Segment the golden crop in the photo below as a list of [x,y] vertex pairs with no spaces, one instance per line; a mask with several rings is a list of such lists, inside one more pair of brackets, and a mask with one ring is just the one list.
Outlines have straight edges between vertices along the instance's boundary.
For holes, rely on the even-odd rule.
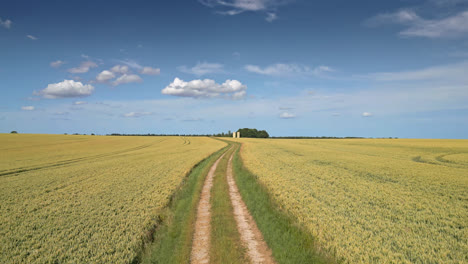
[[155,223],[158,212],[168,201],[170,196],[182,181],[185,175],[195,164],[215,151],[223,147],[225,143],[207,138],[157,137],[122,137],[42,135],[9,135],[2,134],[0,141],[0,263],[129,263],[134,259],[149,231]]
[[245,164],[249,170],[258,176],[260,181],[265,184],[279,205],[292,214],[316,237],[321,248],[327,252],[348,263],[468,263],[468,140],[432,140],[378,139],[322,140],[241,139],[244,144],[241,154]]

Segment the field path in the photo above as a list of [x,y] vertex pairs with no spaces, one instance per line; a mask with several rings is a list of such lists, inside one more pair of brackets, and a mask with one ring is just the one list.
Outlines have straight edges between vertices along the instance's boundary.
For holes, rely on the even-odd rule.
[[211,206],[210,202],[211,194],[211,189],[213,185],[213,180],[214,174],[218,165],[219,161],[224,157],[225,153],[217,159],[210,169],[206,177],[202,191],[201,196],[197,210],[197,213],[195,225],[195,230],[193,238],[192,250],[191,251],[190,262],[194,264],[209,263],[210,240],[211,232],[211,227],[210,223],[211,219]]
[[242,242],[247,249],[247,254],[252,263],[266,263],[264,264],[276,263],[273,258],[271,250],[263,239],[263,236],[257,226],[253,218],[249,212],[246,205],[242,199],[235,181],[233,177],[232,162],[234,152],[229,159],[226,174],[229,187],[229,193],[234,211],[235,218]]

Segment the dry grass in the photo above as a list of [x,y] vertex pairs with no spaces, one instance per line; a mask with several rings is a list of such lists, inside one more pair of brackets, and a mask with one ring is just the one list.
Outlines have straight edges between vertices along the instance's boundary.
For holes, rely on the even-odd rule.
[[256,175],[267,188],[280,206],[296,217],[317,239],[322,249],[349,263],[468,263],[468,155],[468,140],[385,140],[381,139],[349,140],[284,140],[240,139],[244,144],[241,155],[247,168]]
[[149,238],[160,209],[168,203],[171,195],[180,184],[188,171],[198,162],[224,146],[223,142],[205,138],[154,137],[115,137],[40,135],[0,135],[0,252],[0,263],[42,263],[46,262],[105,263],[127,263],[133,261],[141,249],[144,240]]

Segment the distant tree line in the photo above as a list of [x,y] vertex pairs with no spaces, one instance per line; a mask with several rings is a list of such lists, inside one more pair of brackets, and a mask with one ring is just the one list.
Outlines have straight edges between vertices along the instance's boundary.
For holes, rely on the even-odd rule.
[[[222,134],[156,134],[152,133],[144,134],[127,134],[117,133],[114,133],[110,134],[106,134],[106,136],[176,136],[195,137],[208,137],[212,136],[219,137],[217,136]],[[226,136],[228,134],[221,133]]]
[[[156,134],[152,133],[142,134],[127,134],[117,133],[107,134],[107,136],[175,136],[198,137],[232,137],[232,132],[228,130],[227,134],[226,132],[217,133],[213,134]],[[268,138],[269,134],[264,130],[260,130],[247,128],[242,128],[244,129],[240,129],[236,132],[240,132],[241,136],[241,137],[256,138]]]
[[272,137],[270,138],[277,139],[362,139],[365,137],[340,137],[322,136],[284,136],[280,137]]
[[[243,128],[236,131],[241,133],[241,138],[261,138],[284,139],[364,139],[367,137],[359,137],[351,136],[343,137],[321,136],[290,136],[270,137],[267,131],[248,128]],[[229,132],[224,132],[212,134],[157,134],[153,133],[141,134],[128,134],[116,133],[108,134],[105,136],[173,136],[196,137],[232,137],[232,131],[227,131]],[[398,139],[398,137],[376,137],[376,139]],[[374,137],[369,137],[370,140]]]
[[[273,139],[373,139],[373,137],[352,137],[354,136],[346,137],[339,137],[321,136],[316,136],[312,137],[304,136],[284,136],[282,137],[270,137]],[[376,137],[376,139],[398,139],[398,137]]]
[[269,138],[269,136],[268,132],[264,130],[260,130],[248,128],[244,128],[240,129],[236,132],[240,132],[241,139],[242,138]]

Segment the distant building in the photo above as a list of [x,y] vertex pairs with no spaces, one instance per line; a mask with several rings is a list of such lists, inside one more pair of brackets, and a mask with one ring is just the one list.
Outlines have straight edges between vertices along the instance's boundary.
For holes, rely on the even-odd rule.
[[237,132],[237,138],[240,138],[240,132]]
[[233,132],[233,138],[236,138],[237,133],[235,132]]

